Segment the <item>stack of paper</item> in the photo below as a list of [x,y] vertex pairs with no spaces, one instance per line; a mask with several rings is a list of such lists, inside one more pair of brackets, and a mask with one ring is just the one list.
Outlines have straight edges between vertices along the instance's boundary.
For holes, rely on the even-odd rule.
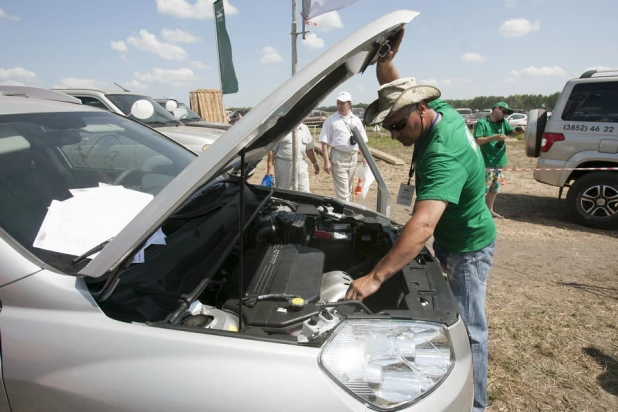
[[[121,186],[109,186],[101,183],[99,187],[70,190],[73,197],[62,202],[54,200],[51,204],[34,243],[34,247],[72,255],[78,256],[107,240],[116,236],[154,197],[150,194],[127,189]],[[150,244],[165,244],[165,236],[160,230],[149,239]]]

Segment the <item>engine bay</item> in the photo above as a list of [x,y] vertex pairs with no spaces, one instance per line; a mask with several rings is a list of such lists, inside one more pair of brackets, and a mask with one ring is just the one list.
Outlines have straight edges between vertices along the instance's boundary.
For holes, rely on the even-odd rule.
[[[108,316],[123,321],[144,323],[154,326],[195,331],[218,331],[299,343],[319,343],[344,319],[350,316],[387,316],[452,323],[457,315],[456,306],[438,264],[426,249],[405,268],[382,285],[379,291],[362,302],[345,300],[346,291],[353,280],[369,272],[389,250],[399,234],[401,227],[382,216],[365,209],[350,207],[330,198],[284,191],[277,193],[266,187],[225,183],[215,191],[198,196],[197,204],[168,220],[162,227],[168,239],[167,245],[151,245],[145,263],[126,266],[111,296],[99,303]],[[241,234],[239,227],[239,190],[245,190],[245,227]]]

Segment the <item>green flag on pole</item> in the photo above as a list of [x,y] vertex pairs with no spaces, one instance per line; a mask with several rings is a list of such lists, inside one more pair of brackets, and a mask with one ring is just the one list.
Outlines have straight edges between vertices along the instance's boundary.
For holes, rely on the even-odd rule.
[[213,4],[217,39],[219,63],[219,68],[222,94],[229,94],[238,92],[238,83],[233,64],[231,43],[226,29],[225,20],[225,16],[223,0],[216,0]]

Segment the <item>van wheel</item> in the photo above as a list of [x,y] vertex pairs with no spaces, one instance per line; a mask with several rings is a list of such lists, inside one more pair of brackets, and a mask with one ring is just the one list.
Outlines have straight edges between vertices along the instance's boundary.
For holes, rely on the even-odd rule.
[[568,206],[572,214],[577,221],[585,226],[602,229],[613,229],[618,228],[618,173],[612,172],[593,172],[585,175],[576,180],[569,189],[567,196]]

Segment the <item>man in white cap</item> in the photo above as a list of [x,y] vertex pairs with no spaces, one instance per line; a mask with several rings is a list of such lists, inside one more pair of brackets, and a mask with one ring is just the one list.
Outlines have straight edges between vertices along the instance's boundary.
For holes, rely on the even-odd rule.
[[[291,131],[287,136],[282,139],[274,150],[268,153],[267,174],[275,176],[275,187],[279,188],[288,189],[292,189],[293,144],[292,137],[293,135]],[[314,172],[317,176],[320,170],[314,151],[314,138],[306,125],[302,123],[297,126],[298,149],[297,162],[297,171],[298,191],[310,193],[308,166],[303,156],[304,152],[312,163]]]
[[[349,201],[353,188],[358,156],[359,147],[352,133],[352,129],[356,128],[366,143],[368,139],[362,121],[351,112],[352,99],[350,93],[343,91],[337,96],[337,113],[329,116],[323,124],[319,140],[322,145],[324,164],[324,170],[328,173],[332,172],[335,195],[338,199]],[[364,165],[366,160],[362,159]]]
[[458,304],[458,308],[470,334],[473,365],[474,393],[473,411],[483,411],[487,403],[488,332],[484,306],[488,273],[492,264],[496,233],[494,221],[485,203],[485,166],[479,148],[461,116],[451,106],[439,99],[440,91],[433,86],[418,86],[412,78],[401,79],[392,62],[403,37],[402,29],[391,45],[391,50],[377,61],[377,76],[381,87],[378,92],[379,98],[366,109],[365,122],[369,125],[381,123],[383,127],[391,132],[391,137],[406,146],[415,145],[408,183],[415,176],[416,198],[412,216],[390,251],[367,275],[353,281],[346,294],[346,299],[361,300],[377,291],[383,282],[397,273],[420,253],[429,239],[434,236],[434,251],[449,278],[449,284]]

